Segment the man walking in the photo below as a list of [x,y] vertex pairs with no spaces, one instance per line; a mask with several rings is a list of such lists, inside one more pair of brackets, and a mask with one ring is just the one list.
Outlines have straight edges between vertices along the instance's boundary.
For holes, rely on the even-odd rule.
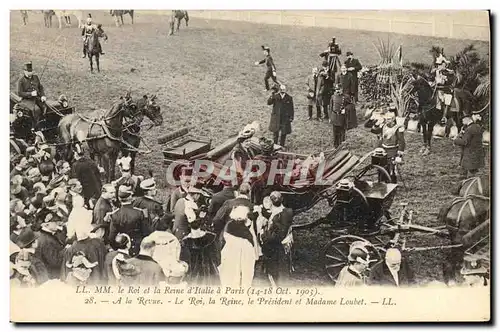
[[293,99],[290,95],[286,93],[286,87],[283,85],[281,85],[278,93],[273,92],[273,93],[269,98],[267,104],[273,106],[269,127],[269,131],[273,132],[274,138],[274,144],[278,144],[278,137],[280,140],[280,145],[283,146],[285,145],[286,136],[291,133],[291,123],[294,119],[294,110]]
[[275,83],[277,83],[276,70],[273,59],[270,54],[270,48],[266,46],[261,46],[264,53],[265,57],[263,60],[255,62],[255,66],[266,63],[266,69],[267,67],[266,73],[264,79],[265,87],[265,91],[269,91],[270,89],[268,81],[270,77]]

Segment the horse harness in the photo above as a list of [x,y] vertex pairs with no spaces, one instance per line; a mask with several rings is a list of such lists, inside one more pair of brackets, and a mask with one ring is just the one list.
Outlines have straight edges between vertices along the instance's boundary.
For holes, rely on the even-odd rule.
[[456,220],[456,226],[448,226],[458,231],[460,225],[461,219],[466,207],[469,207],[472,217],[475,218],[477,217],[477,211],[472,200],[472,198],[478,198],[484,200],[489,200],[489,198],[484,196],[478,195],[469,195],[466,197],[458,197],[453,200],[451,205],[447,213],[448,214],[451,209],[456,205],[460,203],[463,203],[459,210]]
[[478,187],[478,191],[481,195],[483,192],[483,188],[480,177],[473,177],[475,178],[465,180],[462,182],[462,186],[466,184],[467,181],[470,181],[464,194],[466,196],[467,194],[471,189],[475,182],[477,182]]

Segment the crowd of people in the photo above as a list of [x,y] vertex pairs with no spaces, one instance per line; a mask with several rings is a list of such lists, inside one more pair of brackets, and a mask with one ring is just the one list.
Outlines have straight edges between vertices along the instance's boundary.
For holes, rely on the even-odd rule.
[[290,267],[287,253],[293,240],[291,234],[292,210],[283,206],[283,198],[279,192],[273,192],[265,198],[262,205],[254,205],[250,199],[250,185],[246,183],[236,186],[224,182],[224,189],[207,200],[205,191],[190,184],[189,176],[181,176],[181,185],[173,190],[167,199],[159,201],[155,179],[132,174],[130,170],[130,157],[118,159],[120,177],[111,183],[102,183],[100,168],[86,156],[80,146],[76,145],[73,162],[54,161],[46,144],[39,143],[29,147],[26,155],[19,154],[12,160],[10,213],[11,243],[11,282],[26,286],[38,286],[50,280],[56,280],[73,285],[100,284],[135,284],[156,285],[162,282],[169,284],[224,285],[236,287],[251,286],[255,275],[261,274],[265,283],[280,285],[287,278]]

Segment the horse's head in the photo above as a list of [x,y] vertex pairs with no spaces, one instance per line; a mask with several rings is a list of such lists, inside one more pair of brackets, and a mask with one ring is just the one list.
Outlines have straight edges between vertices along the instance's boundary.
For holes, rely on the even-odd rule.
[[145,95],[144,95],[141,103],[140,111],[144,113],[144,115],[148,117],[155,125],[155,126],[159,126],[163,124],[163,118],[161,113],[161,109],[156,100],[156,95],[149,96]]

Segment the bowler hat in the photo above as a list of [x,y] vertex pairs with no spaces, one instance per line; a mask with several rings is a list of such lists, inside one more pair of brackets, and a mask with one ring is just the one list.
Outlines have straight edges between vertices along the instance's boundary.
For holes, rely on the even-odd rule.
[[25,227],[21,232],[18,237],[16,243],[21,249],[23,249],[27,247],[35,241],[38,237],[36,233],[30,228],[32,227]]
[[33,71],[32,62],[27,62],[26,64],[25,62],[24,69],[24,70],[28,72],[32,72]]

